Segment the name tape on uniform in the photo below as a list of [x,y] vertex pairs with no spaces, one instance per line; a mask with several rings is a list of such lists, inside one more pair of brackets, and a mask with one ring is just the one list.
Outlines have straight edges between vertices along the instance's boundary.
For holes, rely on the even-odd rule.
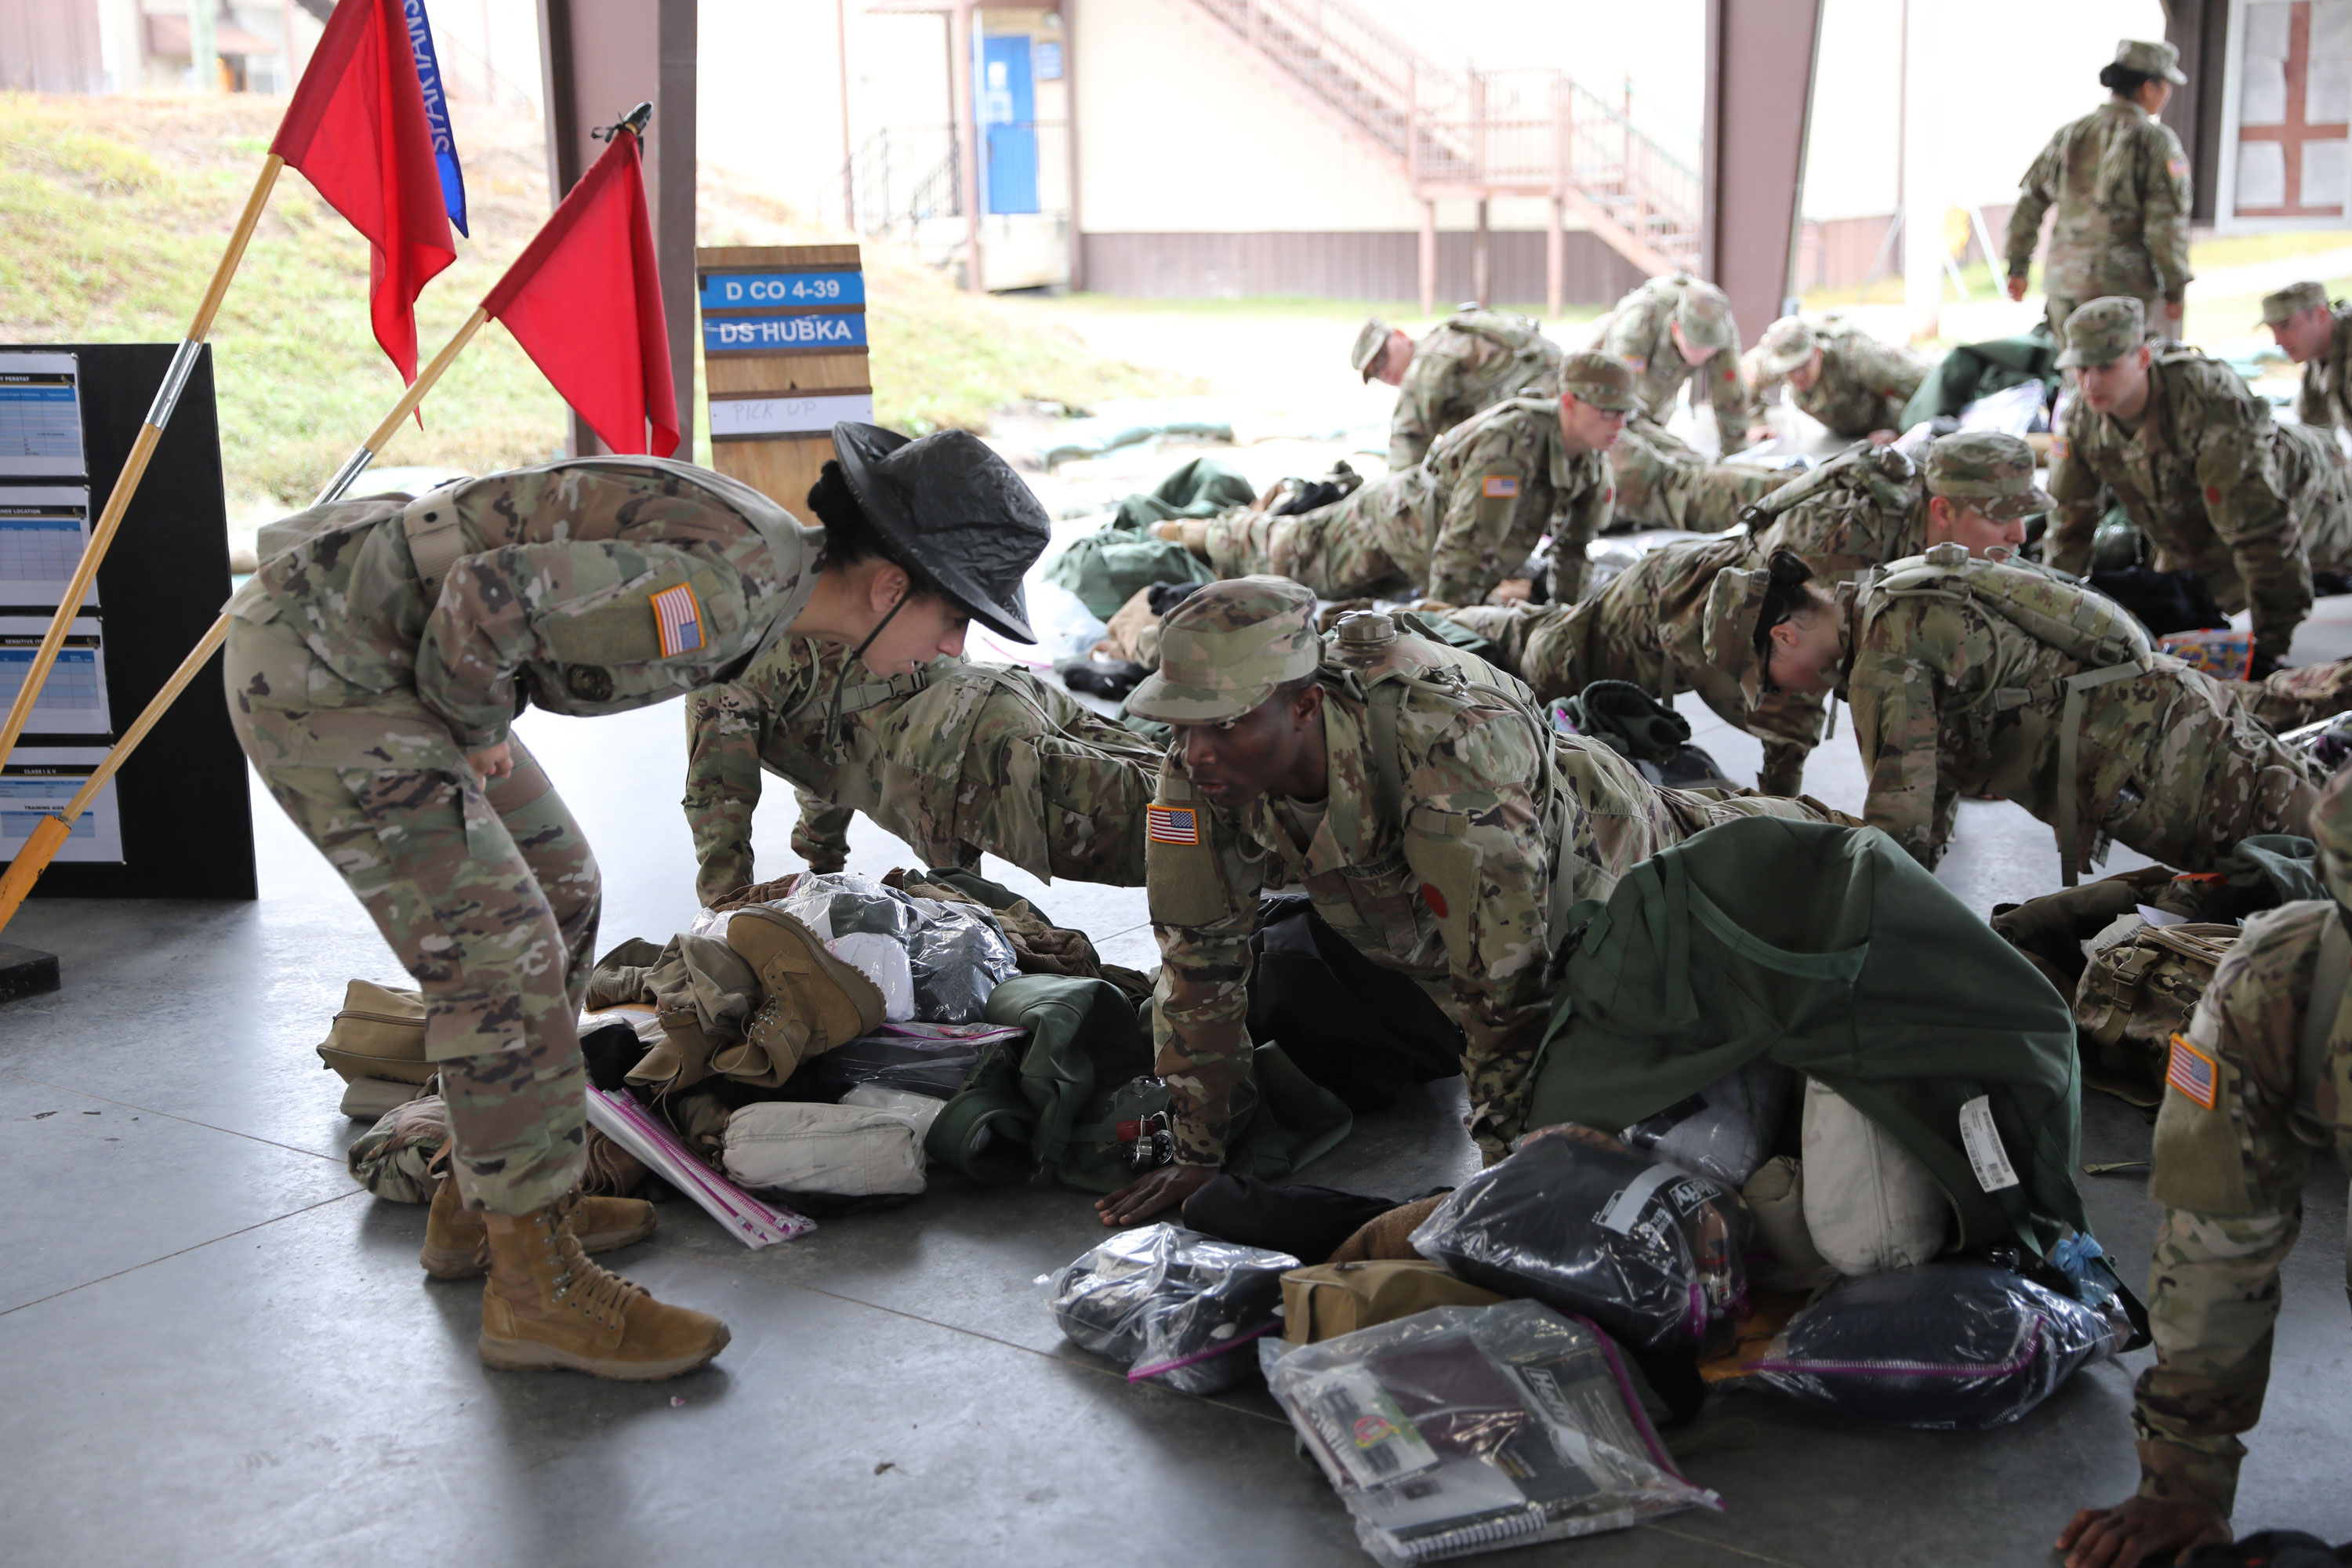
[[699,650],[706,645],[699,608],[689,584],[681,584],[649,595],[657,626],[661,655],[666,658]]
[[866,316],[860,312],[734,318],[703,317],[702,325],[705,353],[751,353],[805,350],[856,349],[866,346]]
[[836,272],[706,274],[699,279],[699,305],[704,309],[747,309],[763,306],[814,306],[863,304],[866,299],[861,271]]
[[2218,1099],[2218,1068],[2214,1059],[2176,1033],[2170,1037],[2170,1049],[2166,1081],[2190,1100],[2209,1110],[2216,1109]]
[[1200,843],[1197,814],[1193,808],[1170,807],[1154,805],[1147,808],[1148,838],[1150,842],[1194,847]]

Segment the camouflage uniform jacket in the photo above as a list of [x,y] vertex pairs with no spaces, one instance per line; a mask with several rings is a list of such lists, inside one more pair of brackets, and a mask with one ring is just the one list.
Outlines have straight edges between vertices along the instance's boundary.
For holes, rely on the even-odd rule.
[[[1663,425],[1670,416],[1675,396],[1696,371],[1678,350],[1670,329],[1688,280],[1676,277],[1655,278],[1624,297],[1601,324],[1598,349],[1624,360],[1635,374],[1635,394],[1648,417]],[[1711,355],[1696,371],[1704,380],[1714,412],[1724,457],[1745,447],[1750,408],[1736,343]]]
[[[1803,497],[1777,513],[1756,537],[1757,552],[1768,560],[1772,550],[1786,549],[1799,555],[1826,586],[1870,569],[1921,552],[1927,499],[1923,479],[1897,452],[1860,451],[1825,469],[1792,481],[1790,487],[1808,486]],[[1775,499],[1769,496],[1761,505],[1770,508]]]
[[2318,1125],[2299,1127],[2298,1058],[2323,936],[2336,906],[2307,900],[2252,915],[2196,1007],[2183,1037],[2205,1060],[2176,1055],[2157,1127],[2150,1194],[2164,1208],[2150,1269],[2149,1314],[2158,1361],[2138,1378],[2134,1420],[2147,1496],[2200,1499],[2231,1512],[2244,1447],[2238,1437],[2258,1420],[2269,1371],[2283,1262],[2297,1239],[2311,1148],[2333,1142],[2339,1161],[2352,1165],[2352,1036],[2339,1013],[2308,1109]]
[[1841,437],[1858,439],[1878,430],[1899,429],[1903,409],[1927,376],[1928,365],[1916,354],[1851,328],[1824,331],[1820,336],[1822,363],[1820,374],[1808,391],[1786,383],[1786,392],[1795,405]]
[[[2076,399],[2053,447],[2049,489],[2059,509],[2050,564],[2080,576],[2088,571],[2089,545],[2103,507],[2103,485],[2167,556],[2171,569],[2193,568],[2224,576],[2214,587],[2226,606],[2241,584],[2263,652],[2284,658],[2294,628],[2309,612],[2314,592],[2268,406],[2227,363],[2174,345],[2158,352],[2150,363],[2148,401],[2137,432]],[[2226,581],[2232,565],[2238,584]]]
[[[554,711],[584,716],[654,705],[719,679],[753,652],[772,626],[789,626],[814,590],[819,534],[741,482],[682,462],[634,457],[575,459],[486,476],[418,500],[416,506],[455,509],[465,548],[430,599],[414,564],[400,498],[372,498],[317,507],[264,530],[260,570],[229,600],[228,612],[254,623],[284,622],[337,677],[371,691],[412,688],[467,753],[501,743],[524,699]],[[691,591],[698,645],[667,656],[652,597],[683,585]]]
[[2326,355],[2315,359],[2305,365],[2297,403],[2297,418],[2313,426],[2352,429],[2352,305],[2339,300],[2331,305],[2333,327]]
[[1452,427],[1497,402],[1532,389],[1552,397],[1562,353],[1531,319],[1508,313],[1473,310],[1457,313],[1420,340],[1402,383],[1391,421],[1390,470],[1398,471],[1421,463],[1433,443]]
[[2045,210],[2055,201],[2059,212],[2044,271],[2045,292],[2078,302],[2110,295],[2179,300],[2190,277],[2189,254],[2189,170],[2184,151],[2173,132],[2134,104],[2116,100],[2061,129],[2029,167],[2004,236],[2008,272],[2014,277],[2028,272]]
[[1426,550],[1426,595],[1449,603],[1476,604],[1532,553],[1543,534],[1551,534],[1555,557],[1582,562],[1585,544],[1609,527],[1615,493],[1608,461],[1600,451],[1570,456],[1559,425],[1559,405],[1550,397],[1521,397],[1500,402],[1445,434],[1418,468],[1383,483],[1407,487],[1388,510],[1394,517],[1414,519],[1421,538],[1390,543],[1391,557],[1402,563]]
[[696,694],[688,704],[688,757],[684,805],[699,866],[697,891],[705,902],[755,879],[751,829],[765,768],[835,805],[862,811],[933,866],[959,864],[967,849],[993,853],[1045,879],[1056,875],[1120,886],[1142,885],[1142,811],[1159,765],[1160,749],[1023,669],[943,658],[911,675],[884,679],[856,666],[845,685],[839,736],[825,733],[835,679],[849,656],[843,647],[793,637],[753,662],[735,681]]
[[1320,915],[1371,961],[1419,981],[1463,1028],[1475,1135],[1493,1158],[1519,1130],[1537,1030],[1547,1015],[1547,964],[1559,933],[1552,915],[1586,898],[1604,898],[1625,868],[1723,816],[1701,797],[1656,789],[1607,746],[1543,730],[1526,687],[1467,656],[1451,656],[1481,684],[1433,680],[1406,685],[1396,717],[1399,800],[1384,806],[1369,700],[1327,661],[1323,721],[1329,765],[1328,798],[1309,844],[1299,846],[1271,797],[1230,808],[1208,804],[1171,759],[1160,773],[1159,814],[1149,847],[1150,907],[1161,952],[1160,1072],[1171,1090],[1180,1161],[1219,1164],[1249,1074],[1245,1025],[1253,931],[1260,889],[1302,885]]

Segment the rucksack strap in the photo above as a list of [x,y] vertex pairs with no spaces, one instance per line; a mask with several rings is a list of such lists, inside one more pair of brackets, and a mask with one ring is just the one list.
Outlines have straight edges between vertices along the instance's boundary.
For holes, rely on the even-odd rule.
[[1380,794],[1379,803],[1384,820],[1402,824],[1403,794],[1399,734],[1399,713],[1403,695],[1402,682],[1383,681],[1373,686],[1368,694],[1367,715],[1374,767],[1374,784]]
[[2331,1141],[2333,1129],[2319,1118],[2317,1093],[2333,1044],[2352,1021],[2343,1016],[2348,982],[2352,982],[2352,931],[2347,931],[2341,906],[2331,906],[2317,953],[2313,984],[2297,1057],[2291,1121],[2301,1140],[2318,1147]]
[[2071,889],[2078,884],[2080,857],[2076,818],[2076,787],[2080,729],[2085,692],[2143,672],[2141,665],[2134,661],[2077,674],[2064,680],[2065,694],[2059,737],[2057,822],[2055,830],[2062,860],[2062,885]]

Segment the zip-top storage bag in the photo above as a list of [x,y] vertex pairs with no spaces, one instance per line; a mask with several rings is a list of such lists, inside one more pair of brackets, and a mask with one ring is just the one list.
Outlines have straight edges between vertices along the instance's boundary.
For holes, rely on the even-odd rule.
[[1416,1563],[1616,1530],[1689,1506],[1721,1507],[1714,1494],[1691,1485],[1676,1472],[1644,1414],[1613,1346],[1597,1327],[1528,1300],[1486,1307],[1443,1307],[1289,1351],[1268,1372],[1270,1388],[1355,1521],[1360,1544],[1383,1564]]
[[1302,1265],[1288,1254],[1232,1245],[1163,1222],[1118,1234],[1046,1279],[1050,1311],[1065,1333],[1081,1347],[1129,1365],[1129,1381],[1155,1380],[1181,1392],[1205,1395],[1247,1381],[1258,1365],[1250,1342],[1279,1328],[1283,1274]]

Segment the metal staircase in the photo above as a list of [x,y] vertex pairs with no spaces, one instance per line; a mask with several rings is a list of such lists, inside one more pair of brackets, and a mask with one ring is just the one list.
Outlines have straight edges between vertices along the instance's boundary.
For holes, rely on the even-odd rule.
[[1696,172],[1633,124],[1628,115],[1556,69],[1448,70],[1342,0],[1191,0],[1199,10],[1399,169],[1421,201],[1523,196],[1553,199],[1622,255],[1653,276],[1697,266],[1704,187]]

